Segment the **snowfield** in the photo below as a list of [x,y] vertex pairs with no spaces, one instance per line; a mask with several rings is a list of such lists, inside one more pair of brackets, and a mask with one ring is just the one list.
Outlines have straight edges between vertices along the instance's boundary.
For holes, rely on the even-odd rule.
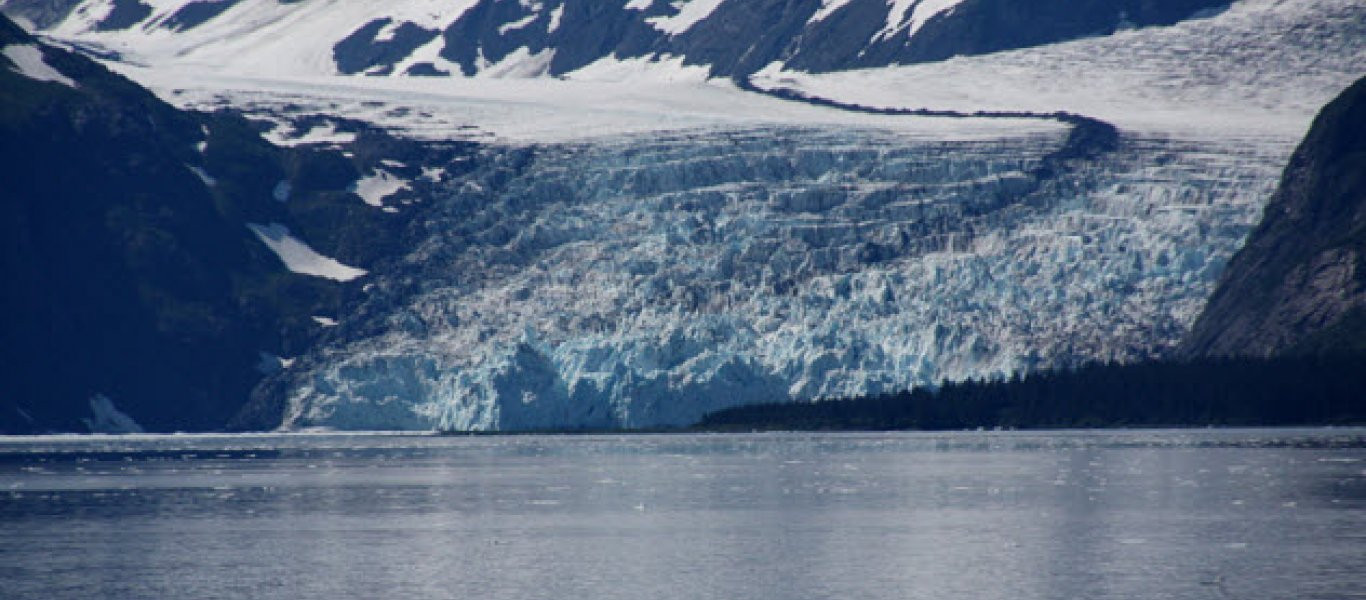
[[814,96],[878,107],[923,107],[956,110],[1064,110],[1103,119],[1126,129],[1187,138],[1261,138],[1273,143],[1300,139],[1319,108],[1366,71],[1366,6],[1354,0],[1241,0],[1217,16],[1052,45],[926,64],[818,74],[787,71],[775,63],[754,77],[755,85],[766,88],[791,88]]

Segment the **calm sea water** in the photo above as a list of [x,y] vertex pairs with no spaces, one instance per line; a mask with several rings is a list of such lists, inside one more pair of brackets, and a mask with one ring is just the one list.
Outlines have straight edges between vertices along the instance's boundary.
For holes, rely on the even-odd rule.
[[142,598],[817,599],[1345,598],[1366,596],[1366,429],[1105,432],[452,437],[352,435],[0,438],[0,598]]

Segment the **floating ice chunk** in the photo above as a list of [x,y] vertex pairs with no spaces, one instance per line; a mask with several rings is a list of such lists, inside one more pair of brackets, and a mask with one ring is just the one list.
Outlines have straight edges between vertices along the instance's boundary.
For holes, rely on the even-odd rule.
[[143,433],[144,429],[129,415],[118,410],[110,398],[102,394],[96,394],[89,401],[92,413],[92,418],[82,420],[91,433]]
[[45,62],[41,49],[35,45],[10,45],[3,48],[3,55],[14,64],[15,71],[24,76],[35,80],[55,82],[73,88],[78,87],[75,81],[60,72]]
[[371,206],[379,207],[383,206],[384,199],[400,190],[411,189],[408,183],[381,169],[376,169],[374,173],[357,181],[351,186],[350,191],[360,196],[365,203]]
[[247,227],[273,252],[281,259],[287,269],[292,272],[326,278],[341,282],[346,282],[365,275],[368,271],[345,265],[331,258],[321,255],[299,239],[291,236],[287,227],[277,223],[266,225],[248,223]]

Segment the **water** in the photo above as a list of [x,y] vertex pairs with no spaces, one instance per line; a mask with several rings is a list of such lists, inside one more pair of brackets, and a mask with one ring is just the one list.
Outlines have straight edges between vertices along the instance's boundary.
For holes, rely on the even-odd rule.
[[0,438],[0,596],[7,598],[482,598],[505,599],[1108,598],[1340,598],[1366,594],[1366,429],[1201,431],[458,437],[352,435]]

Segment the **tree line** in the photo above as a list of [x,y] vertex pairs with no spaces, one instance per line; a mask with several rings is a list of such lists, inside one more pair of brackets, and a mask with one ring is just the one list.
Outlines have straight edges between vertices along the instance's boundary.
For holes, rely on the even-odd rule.
[[1271,426],[1349,424],[1366,423],[1366,355],[1275,357],[1274,359],[1214,358],[1179,362],[1154,360],[1131,364],[1098,363],[995,380],[970,380],[863,398],[743,406],[710,413],[697,426],[707,430],[946,430],[988,428],[1061,428],[1187,426]]

